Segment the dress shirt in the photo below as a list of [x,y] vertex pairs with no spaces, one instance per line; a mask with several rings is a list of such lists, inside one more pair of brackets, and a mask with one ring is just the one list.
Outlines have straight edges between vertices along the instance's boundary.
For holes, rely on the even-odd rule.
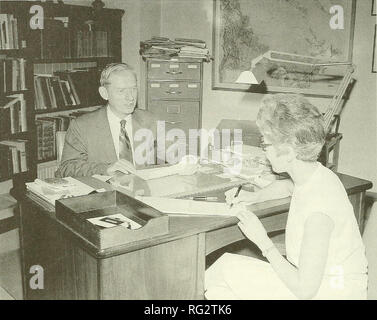
[[[118,160],[119,158],[119,144],[120,126],[121,128],[120,121],[122,120],[113,113],[109,106],[107,106],[107,115],[111,132],[115,149]],[[126,130],[131,143],[132,150],[133,150],[133,146],[132,123],[132,114],[129,114],[123,119],[127,121],[126,126]]]

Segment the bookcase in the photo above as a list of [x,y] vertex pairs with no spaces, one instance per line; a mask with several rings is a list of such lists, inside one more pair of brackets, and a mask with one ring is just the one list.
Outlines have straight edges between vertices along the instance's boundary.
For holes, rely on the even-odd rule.
[[[1,168],[4,172],[0,172],[0,181],[13,178],[13,186],[23,188],[24,182],[33,180],[37,177],[38,167],[46,167],[46,162],[51,162],[56,165],[56,132],[67,130],[70,120],[83,112],[87,112],[104,103],[98,93],[100,71],[109,63],[121,61],[121,21],[124,11],[117,9],[95,8],[87,6],[69,5],[58,3],[35,1],[0,1],[0,135]],[[36,5],[43,10],[43,27],[30,23],[37,13],[30,8]],[[5,171],[3,163],[10,167]],[[12,160],[17,162],[18,168],[13,164]]]

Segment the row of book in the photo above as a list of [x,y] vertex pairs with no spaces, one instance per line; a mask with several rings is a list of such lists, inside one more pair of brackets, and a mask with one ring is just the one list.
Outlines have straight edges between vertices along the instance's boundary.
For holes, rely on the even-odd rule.
[[66,115],[60,115],[45,117],[39,117],[35,120],[37,135],[37,157],[38,161],[44,161],[49,160],[56,159],[57,153],[57,142],[56,140],[57,132],[67,131],[71,119],[77,118],[79,116],[88,112],[89,111],[77,111]]
[[8,179],[12,177],[12,175],[23,172],[26,172],[28,169],[28,164],[27,160],[26,151],[28,141],[19,139],[17,140],[6,140],[0,141],[0,181]]
[[81,31],[77,31],[74,43],[74,47],[78,51],[73,55],[78,58],[89,57],[107,57],[111,55],[109,49],[108,39],[108,35],[106,31]]
[[5,97],[0,98],[0,138],[2,137],[9,136],[9,134],[14,134],[27,131],[27,121],[26,102],[23,94],[15,94]]
[[87,69],[83,69],[63,71],[56,72],[52,75],[35,75],[34,78],[35,104],[35,110],[46,110],[63,109],[72,106],[90,106],[102,104],[103,101],[98,92],[100,74],[98,68],[91,68]]
[[0,14],[0,48],[1,50],[12,49],[19,49],[19,40],[18,27],[17,18],[16,18],[11,14]]
[[210,62],[211,57],[205,41],[198,39],[176,38],[174,40],[164,37],[157,37],[155,36],[150,39],[140,42],[140,48],[139,53],[143,58],[164,57],[170,58],[176,56],[202,59]]
[[4,55],[0,55],[0,94],[6,92],[22,90],[26,90],[25,70],[26,66],[26,60],[23,58],[9,58]]
[[38,44],[31,48],[34,50],[33,55],[42,59],[71,58],[98,57],[107,57],[111,55],[109,42],[110,38],[107,31],[99,30],[92,30],[92,27],[87,25],[81,26],[71,26],[67,17],[56,17],[45,19],[44,30],[32,30],[30,34],[32,44]]

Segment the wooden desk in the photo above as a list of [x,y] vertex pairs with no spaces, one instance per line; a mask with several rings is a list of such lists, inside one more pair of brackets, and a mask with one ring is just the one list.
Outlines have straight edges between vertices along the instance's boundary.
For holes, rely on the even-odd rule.
[[[24,299],[202,299],[204,291],[204,276],[206,255],[228,244],[245,238],[236,226],[237,217],[170,217],[170,230],[168,234],[141,241],[100,250],[64,224],[56,219],[53,208],[38,202],[27,192],[20,203],[21,226],[20,230],[22,261]],[[253,210],[261,219],[268,232],[284,230],[289,206],[289,198],[254,205]],[[363,227],[365,191],[373,186],[371,182],[339,174],[354,207],[356,216],[361,228]],[[41,265],[44,270],[44,290],[30,289],[29,280],[34,275],[29,272],[31,265]]]

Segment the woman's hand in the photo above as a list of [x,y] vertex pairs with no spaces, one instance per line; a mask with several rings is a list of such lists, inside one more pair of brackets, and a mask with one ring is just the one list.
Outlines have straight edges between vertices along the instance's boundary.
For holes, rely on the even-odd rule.
[[250,192],[242,190],[240,192],[238,196],[236,198],[235,196],[237,189],[238,188],[233,188],[225,192],[226,200],[226,201],[229,205],[233,203],[233,204],[237,204],[241,202],[246,202],[253,203],[258,201],[258,193],[256,192]]
[[272,241],[270,240],[264,227],[257,216],[253,212],[241,210],[236,215],[240,221],[238,225],[241,230],[245,235],[249,239],[253,242],[263,251],[270,247],[272,245]]

